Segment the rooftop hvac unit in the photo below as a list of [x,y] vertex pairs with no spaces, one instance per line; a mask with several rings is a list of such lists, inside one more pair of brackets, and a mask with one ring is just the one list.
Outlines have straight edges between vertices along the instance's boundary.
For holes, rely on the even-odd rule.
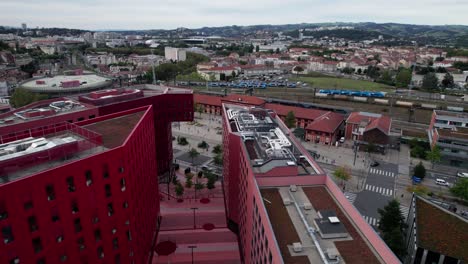
[[290,185],[290,191],[292,192],[296,192],[297,190],[297,186],[295,185]]
[[283,200],[283,204],[286,205],[290,205],[291,204],[291,200],[288,198],[284,198]]
[[337,260],[338,258],[338,253],[336,249],[332,248],[328,248],[326,252],[327,253],[327,257],[332,260]]
[[300,252],[304,251],[303,250],[302,244],[300,242],[296,242],[294,243],[293,244],[293,251],[297,253]]
[[303,204],[304,209],[307,210],[311,210],[312,208],[312,207],[311,203],[306,202],[306,203]]

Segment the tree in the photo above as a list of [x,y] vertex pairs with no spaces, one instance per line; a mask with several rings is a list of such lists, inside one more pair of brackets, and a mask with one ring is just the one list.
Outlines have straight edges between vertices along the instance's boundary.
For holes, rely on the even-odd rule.
[[197,148],[208,149],[209,146],[206,141],[204,141],[200,142],[197,146],[199,147]]
[[260,49],[258,44],[257,46],[256,44],[255,51],[258,53]]
[[393,199],[382,209],[377,209],[380,216],[379,226],[378,226],[383,235],[383,238],[392,251],[402,259],[406,254],[406,249],[404,241],[404,236],[407,226],[405,222],[405,218],[402,213],[400,209],[400,205],[397,200]]
[[195,190],[200,190],[204,189],[205,185],[202,183],[196,183],[195,186]]
[[289,111],[285,119],[285,123],[288,128],[292,128],[296,127],[296,120],[295,115],[293,111]]
[[188,145],[188,142],[186,138],[184,137],[177,137],[177,143],[182,146]]
[[222,147],[219,143],[218,145],[214,146],[214,149],[213,147],[212,153],[217,154],[221,154],[222,152]]
[[236,72],[233,70],[231,74],[232,78],[235,78],[236,76]]
[[435,74],[436,73],[430,72],[426,74],[425,74],[423,78],[422,89],[430,91],[433,91],[438,90],[438,80]]
[[192,166],[194,163],[194,159],[199,156],[200,153],[194,148],[192,148],[189,152],[189,156],[191,159]]
[[368,66],[367,72],[366,75],[374,79],[378,78],[380,75],[379,68],[374,66]]
[[450,192],[454,195],[458,197],[467,201],[468,201],[468,178],[460,178],[452,188],[450,188]]
[[341,180],[343,188],[345,188],[345,182],[347,182],[350,178],[351,180],[351,174],[349,168],[345,167],[339,167],[333,172],[333,176]]
[[411,73],[411,69],[401,68],[396,77],[396,87],[405,88],[410,84],[412,76]]
[[222,165],[223,163],[223,158],[222,154],[217,154],[213,159],[214,163],[217,165]]
[[342,72],[346,74],[350,74],[354,73],[354,69],[350,67],[346,67],[342,69]]
[[277,54],[281,53],[280,52],[280,49],[278,47],[275,52]]
[[360,67],[357,71],[357,72],[359,75],[362,74],[362,69]]
[[454,80],[453,76],[449,73],[446,73],[443,80],[442,81],[442,86],[445,88],[450,88],[454,86]]
[[298,138],[302,140],[306,139],[305,138],[305,131],[304,129],[299,127],[300,128],[296,128],[293,132],[294,135]]
[[179,183],[175,186],[175,190],[176,196],[180,198],[184,193],[184,187]]
[[426,176],[426,170],[423,164],[422,163],[421,161],[419,164],[414,167],[413,174],[414,176],[422,179]]
[[201,117],[201,113],[202,115],[204,108],[203,110],[203,106],[197,103],[195,103],[194,106],[194,111],[199,113],[199,117]]
[[193,184],[192,178],[187,177],[186,179],[185,186],[187,188],[191,188]]
[[304,68],[300,66],[295,66],[293,69],[294,73],[295,71],[297,75],[298,75],[303,72],[304,72]]
[[394,85],[393,79],[393,75],[392,74],[389,70],[384,70],[379,80],[379,82],[389,85]]
[[439,147],[438,146],[434,146],[431,151],[428,151],[426,155],[426,158],[431,161],[432,165],[432,168],[434,168],[434,164],[438,162],[440,162],[441,158],[441,152]]
[[26,90],[17,88],[10,99],[10,103],[13,107],[18,108],[29,104],[38,101],[44,100],[48,98],[48,96],[30,92]]

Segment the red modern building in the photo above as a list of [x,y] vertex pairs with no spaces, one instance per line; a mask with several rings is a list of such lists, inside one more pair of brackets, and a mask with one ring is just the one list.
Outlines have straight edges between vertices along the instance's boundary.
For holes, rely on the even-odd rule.
[[0,225],[2,240],[0,244],[0,263],[146,263],[150,261],[159,227],[159,205],[158,176],[165,176],[170,172],[172,157],[171,133],[170,122],[175,121],[189,121],[193,119],[193,97],[191,91],[181,89],[147,86],[140,89],[114,90],[96,92],[78,97],[69,97],[37,103],[0,116],[0,213]]
[[371,143],[375,145],[384,149],[390,144],[390,134],[392,119],[388,116],[373,113],[363,112],[352,112],[346,121],[345,136],[346,139],[358,142],[361,144],[367,144]]
[[328,177],[291,133],[274,111],[236,104],[223,104],[224,186],[226,213],[230,229],[238,234],[241,254],[244,263],[337,263],[342,260],[346,263],[401,263],[342,193],[339,187]]

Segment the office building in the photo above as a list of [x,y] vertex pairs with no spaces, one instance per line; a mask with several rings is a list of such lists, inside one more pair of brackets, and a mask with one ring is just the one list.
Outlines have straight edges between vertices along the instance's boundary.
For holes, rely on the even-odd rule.
[[0,244],[0,263],[148,263],[151,259],[160,219],[158,182],[167,179],[172,167],[171,122],[193,120],[193,97],[191,91],[173,88],[164,88],[149,85],[135,89],[113,89],[86,94],[78,97],[61,98],[33,104],[0,116],[0,225],[2,240]]
[[222,105],[223,109],[224,191],[227,217],[229,228],[238,234],[241,255],[245,263],[338,263],[343,261],[347,263],[399,263],[398,259],[352,205],[348,201],[337,185],[324,172],[295,138],[277,115],[271,110],[229,102]]
[[439,147],[442,155],[440,163],[453,166],[468,168],[468,113],[437,110],[434,110],[432,116],[431,122],[428,131],[428,136],[431,147]]

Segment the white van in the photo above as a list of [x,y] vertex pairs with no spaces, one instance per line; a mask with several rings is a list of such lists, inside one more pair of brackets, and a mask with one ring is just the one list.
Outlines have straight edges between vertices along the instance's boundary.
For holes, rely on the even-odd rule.
[[449,186],[449,183],[442,179],[436,179],[436,184],[445,186]]

